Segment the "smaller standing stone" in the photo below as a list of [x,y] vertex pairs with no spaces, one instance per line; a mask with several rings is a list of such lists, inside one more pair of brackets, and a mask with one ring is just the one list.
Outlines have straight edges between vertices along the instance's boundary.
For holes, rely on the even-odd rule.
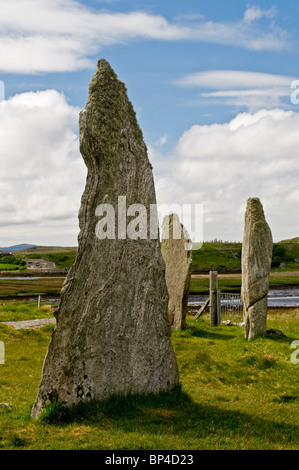
[[166,280],[169,296],[168,312],[170,325],[174,331],[186,327],[186,317],[188,302],[192,263],[192,244],[189,236],[185,228],[181,223],[177,214],[171,214],[168,216],[164,217],[162,229],[162,244],[161,249],[166,267]]
[[269,278],[272,258],[273,244],[271,231],[266,221],[262,204],[258,198],[250,198],[247,202],[247,207],[245,215],[245,222],[244,235],[242,249],[242,295],[245,317],[245,335],[246,339],[250,340],[256,337],[267,333],[267,297],[269,289]]
[[0,408],[10,410],[8,411],[12,410],[13,406],[12,404],[8,403],[0,403]]

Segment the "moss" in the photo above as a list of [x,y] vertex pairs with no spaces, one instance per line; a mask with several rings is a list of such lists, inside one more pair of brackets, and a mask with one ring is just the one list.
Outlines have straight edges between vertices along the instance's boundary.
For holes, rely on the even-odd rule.
[[98,68],[92,79],[89,89],[89,96],[86,107],[88,114],[88,119],[92,135],[91,137],[96,137],[97,141],[97,147],[113,154],[118,147],[124,149],[128,147],[128,140],[131,136],[137,140],[143,140],[143,135],[136,118],[136,114],[131,103],[128,98],[126,86],[122,81],[118,80],[117,76],[106,60],[102,59],[98,61]]

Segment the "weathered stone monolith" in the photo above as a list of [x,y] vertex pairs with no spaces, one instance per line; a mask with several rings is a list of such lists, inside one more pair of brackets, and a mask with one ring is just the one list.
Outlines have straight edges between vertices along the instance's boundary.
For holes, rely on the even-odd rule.
[[169,296],[168,312],[170,325],[173,330],[183,329],[186,324],[186,317],[191,276],[192,260],[192,245],[191,240],[185,228],[181,223],[177,214],[171,214],[164,218],[162,228],[162,240],[161,247],[162,255],[164,259],[166,267],[166,280]]
[[[118,78],[107,61],[101,60],[90,85],[89,96],[85,109],[80,113],[80,149],[88,170],[86,187],[82,198],[79,219],[80,228],[78,254],[62,288],[60,307],[57,313],[57,326],[53,333],[44,364],[42,378],[37,398],[32,411],[32,416],[37,418],[47,402],[59,400],[69,405],[76,404],[81,400],[102,399],[112,395],[159,393],[171,390],[178,382],[178,369],[170,339],[171,331],[168,319],[168,295],[165,278],[165,266],[162,256],[158,237],[151,239],[149,225],[144,229],[144,219],[135,224],[135,230],[132,230],[132,216],[136,209],[131,207],[128,218],[124,220],[124,211],[133,204],[139,204],[137,211],[145,207],[149,223],[150,205],[156,205],[156,198],[151,165],[148,160],[147,151],[132,105],[128,99],[125,86]],[[106,223],[102,223],[102,231],[99,215],[109,214]],[[131,237],[127,236],[125,223],[130,223]],[[111,227],[111,219],[115,212],[116,228]],[[107,238],[102,235],[106,224]],[[143,227],[141,231],[139,226],[142,221]]]
[[260,335],[266,334],[267,330],[267,296],[269,289],[269,277],[271,266],[273,244],[271,231],[266,221],[262,204],[258,198],[250,198],[247,202],[247,207],[245,215],[245,222],[244,235],[242,249],[242,298],[245,315],[245,335],[246,339],[250,340]]

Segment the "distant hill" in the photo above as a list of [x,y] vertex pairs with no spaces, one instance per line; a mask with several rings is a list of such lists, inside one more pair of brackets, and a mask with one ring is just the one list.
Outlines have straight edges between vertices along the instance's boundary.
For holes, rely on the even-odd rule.
[[35,246],[37,245],[23,244],[18,244],[20,245],[16,245],[8,247],[0,247],[0,251],[7,251],[9,252],[22,251],[33,248],[37,247]]
[[282,244],[293,243],[297,243],[298,245],[299,241],[299,237],[295,237],[295,238],[283,240],[277,243]]

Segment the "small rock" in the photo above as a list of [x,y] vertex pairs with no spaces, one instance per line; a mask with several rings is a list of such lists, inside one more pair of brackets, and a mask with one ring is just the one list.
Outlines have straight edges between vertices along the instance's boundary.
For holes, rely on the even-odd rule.
[[269,329],[268,331],[267,329],[267,334],[270,334],[278,336],[284,336],[283,332],[281,330],[275,329]]
[[12,409],[13,405],[8,403],[0,403],[0,408],[4,408],[10,410]]

